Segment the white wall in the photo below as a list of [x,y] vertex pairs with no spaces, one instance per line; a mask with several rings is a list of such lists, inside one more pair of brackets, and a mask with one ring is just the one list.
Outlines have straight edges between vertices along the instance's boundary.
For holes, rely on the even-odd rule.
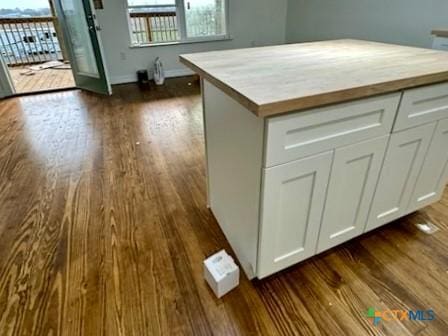
[[423,47],[431,47],[431,30],[438,27],[448,27],[448,0],[288,0],[287,29],[287,42],[297,42],[350,37],[392,43]]
[[184,53],[245,47],[285,43],[286,14],[287,0],[230,0],[229,31],[233,39],[229,41],[210,42],[153,47],[129,48],[130,42],[127,19],[126,6],[126,0],[105,0],[103,10],[97,10],[97,17],[102,29],[101,34],[106,62],[112,84],[132,81],[136,79],[135,72],[140,69],[146,69],[159,55],[163,63],[168,76],[185,74],[188,70],[178,62],[178,55]]

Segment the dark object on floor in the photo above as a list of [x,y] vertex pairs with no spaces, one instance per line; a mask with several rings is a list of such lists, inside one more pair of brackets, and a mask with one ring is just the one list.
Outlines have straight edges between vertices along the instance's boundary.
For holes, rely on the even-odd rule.
[[149,86],[149,82],[148,71],[146,70],[138,70],[137,73],[137,77],[139,86]]

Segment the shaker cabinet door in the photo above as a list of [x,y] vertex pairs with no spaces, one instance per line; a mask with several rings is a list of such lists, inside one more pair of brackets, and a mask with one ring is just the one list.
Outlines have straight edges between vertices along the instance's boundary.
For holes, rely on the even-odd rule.
[[261,225],[257,271],[258,278],[262,278],[303,260],[315,254],[320,225],[325,201],[333,154],[333,151],[264,170],[263,189],[263,198],[261,212]]
[[341,148],[336,150],[329,185],[327,200],[323,219],[319,237],[317,253],[321,252],[342,243],[363,233],[367,222],[370,207],[373,197],[384,157],[389,136],[386,136],[376,139]]
[[415,211],[435,202],[436,202],[441,198],[448,179],[448,119],[439,121],[425,160],[409,205],[408,212]]
[[432,123],[423,126],[414,128],[393,134],[391,137],[372,205],[366,230],[368,231],[374,229],[392,221],[406,214],[409,202],[425,158],[432,135],[433,135],[436,123]]

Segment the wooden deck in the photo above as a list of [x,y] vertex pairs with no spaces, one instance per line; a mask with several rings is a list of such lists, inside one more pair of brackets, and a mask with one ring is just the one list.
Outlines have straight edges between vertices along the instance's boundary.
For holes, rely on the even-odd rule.
[[25,73],[29,72],[28,67],[12,67],[9,69],[17,93],[25,93],[42,91],[73,87],[76,86],[75,85],[71,69],[47,69],[38,71],[34,71],[32,75],[26,75]]

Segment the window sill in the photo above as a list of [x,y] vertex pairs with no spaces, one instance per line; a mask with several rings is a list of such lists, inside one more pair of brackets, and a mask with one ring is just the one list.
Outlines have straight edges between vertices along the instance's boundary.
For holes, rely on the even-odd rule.
[[188,40],[180,41],[162,42],[158,43],[136,44],[132,44],[128,47],[133,48],[142,48],[151,47],[170,46],[186,44],[200,43],[213,42],[226,41],[233,40],[233,37],[229,35],[224,35],[226,36],[217,36],[204,38],[200,38]]

